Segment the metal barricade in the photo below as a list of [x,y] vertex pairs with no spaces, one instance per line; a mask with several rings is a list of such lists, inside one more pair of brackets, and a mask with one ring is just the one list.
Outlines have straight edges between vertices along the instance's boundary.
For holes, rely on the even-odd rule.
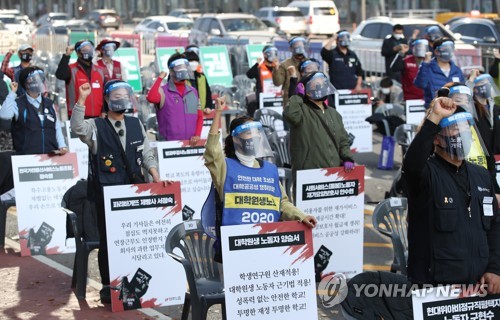
[[38,51],[38,50],[52,53],[52,54],[56,54],[65,52],[68,45],[68,35],[62,35],[52,34],[50,35],[38,35],[33,38],[33,44],[34,48]]

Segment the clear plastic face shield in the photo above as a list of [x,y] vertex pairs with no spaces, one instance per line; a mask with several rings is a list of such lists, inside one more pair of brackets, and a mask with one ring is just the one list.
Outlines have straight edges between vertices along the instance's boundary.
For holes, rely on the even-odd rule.
[[82,59],[86,61],[91,61],[93,58],[95,49],[94,48],[94,47],[90,41],[84,41],[77,47],[75,49],[81,56]]
[[200,56],[200,49],[197,47],[190,47],[188,48],[184,51],[189,52],[193,52],[197,55]]
[[477,120],[477,116],[473,99],[471,89],[466,86],[459,85],[461,86],[454,86],[449,89],[449,93],[448,97],[453,100],[456,105],[462,107],[465,111],[471,113]]
[[481,99],[488,99],[490,98],[495,99],[495,97],[500,96],[500,91],[495,82],[493,78],[488,74],[482,74],[477,77],[474,81],[474,96]]
[[278,49],[275,47],[270,47],[263,51],[263,55],[266,61],[271,62],[273,62],[277,57],[278,59]]
[[186,80],[190,79],[190,70],[189,61],[186,59],[178,59],[173,61],[172,61],[170,65],[169,64],[170,73],[173,77],[175,80],[179,81]]
[[114,43],[106,43],[102,48],[103,55],[110,58],[113,57],[116,50],[116,44]]
[[413,52],[414,56],[420,58],[424,58],[426,54],[429,50],[429,45],[428,40],[424,39],[418,39],[413,42]]
[[337,44],[343,47],[349,47],[349,46],[351,42],[351,38],[349,32],[345,31],[341,32],[337,35]]
[[429,40],[433,42],[442,37],[444,36],[438,26],[432,26],[427,28],[426,34],[428,39]]
[[312,100],[320,101],[326,99],[327,96],[334,94],[336,90],[324,73],[318,72],[305,84],[305,94]]
[[307,47],[307,40],[301,37],[297,37],[297,38],[292,39],[289,44],[290,45],[290,49],[293,55],[301,55],[306,56],[307,52],[306,46]]
[[37,94],[42,94],[46,92],[48,92],[48,87],[44,72],[41,70],[36,70],[31,73],[30,73],[26,79],[25,84],[26,91],[28,91],[28,93]]
[[302,77],[312,73],[319,72],[320,70],[320,66],[318,62],[310,60],[308,60],[303,63],[300,68],[300,73]]
[[266,136],[261,123],[256,121],[249,121],[235,128],[231,133],[236,151],[246,156],[255,156],[255,158],[262,158],[273,157],[273,153],[271,149],[270,145]]
[[128,83],[122,82],[118,82],[113,84],[106,88],[105,95],[106,95],[105,99],[109,110],[117,113],[132,112],[137,109],[137,101],[134,94],[132,87]]
[[449,155],[452,160],[467,160],[476,164],[486,166],[486,158],[488,155],[483,142],[474,123],[472,114],[465,112],[459,112],[441,120],[439,124],[442,128],[437,137],[439,141],[437,147],[443,150]]
[[437,51],[436,56],[436,57],[444,62],[448,62],[452,60],[454,55],[455,48],[454,43],[453,41],[445,41],[439,46],[435,49]]

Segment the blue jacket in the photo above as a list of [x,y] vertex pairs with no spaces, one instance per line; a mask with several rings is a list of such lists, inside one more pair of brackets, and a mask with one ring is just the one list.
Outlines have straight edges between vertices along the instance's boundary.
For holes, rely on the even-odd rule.
[[414,81],[414,85],[424,90],[425,107],[427,108],[430,103],[435,96],[437,91],[444,85],[449,82],[465,82],[464,77],[462,72],[460,68],[452,61],[450,61],[450,72],[447,78],[438,65],[436,59],[432,59],[430,63],[425,63],[425,62],[421,64],[417,75]]

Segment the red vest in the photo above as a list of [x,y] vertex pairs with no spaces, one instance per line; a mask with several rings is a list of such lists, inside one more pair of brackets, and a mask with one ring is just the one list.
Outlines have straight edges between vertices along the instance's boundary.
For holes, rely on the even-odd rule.
[[113,60],[112,59],[113,65],[112,75],[110,77],[108,69],[106,65],[102,59],[101,59],[97,61],[97,65],[103,68],[104,70],[104,74],[106,82],[110,80],[123,80],[122,77],[122,73],[121,64],[119,61]]
[[424,91],[414,85],[414,81],[417,75],[419,68],[416,61],[415,56],[411,55],[404,58],[404,63],[405,67],[402,76],[402,85],[404,96],[404,100],[424,99]]
[[91,87],[91,93],[87,98],[85,102],[85,117],[99,117],[103,110],[104,90],[105,77],[104,76],[105,70],[98,66],[92,65],[90,81],[86,72],[78,62],[69,65],[71,72],[71,80],[66,86],[66,91],[68,111],[68,116],[71,116],[73,108],[79,97],[79,87],[85,83],[90,82]]

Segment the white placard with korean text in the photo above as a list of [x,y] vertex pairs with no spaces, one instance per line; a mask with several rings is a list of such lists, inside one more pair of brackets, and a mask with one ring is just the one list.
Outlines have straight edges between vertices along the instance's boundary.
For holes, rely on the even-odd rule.
[[367,92],[353,93],[345,93],[345,89],[344,92],[335,95],[335,105],[337,110],[341,115],[345,129],[353,140],[353,144],[351,146],[351,151],[360,153],[373,151],[372,134],[372,125],[368,122],[364,120],[372,115],[372,107],[369,94]]
[[413,318],[416,320],[443,320],[443,319],[456,320],[466,319],[489,320],[500,319],[500,295],[487,295],[486,288],[482,288],[479,284],[473,285],[441,286],[412,291],[412,296]]
[[51,156],[45,154],[12,156],[12,164],[15,192],[21,252],[22,256],[69,253],[75,252],[74,238],[66,239],[66,214],[61,208],[61,203],[64,193],[75,184],[79,178],[76,153],[68,153],[62,156],[57,155]]
[[423,100],[407,100],[406,103],[406,122],[407,124],[411,124],[420,125],[425,116],[425,112],[426,110],[425,105],[425,101]]
[[201,219],[201,209],[209,193],[212,181],[209,170],[205,167],[203,155],[205,150],[205,144],[206,140],[199,140],[196,146],[191,147],[188,140],[178,141],[166,141],[158,142],[157,146],[159,169],[160,178],[163,180],[172,180],[181,182],[181,191],[183,202],[183,214],[185,220],[196,219]]
[[313,229],[315,259],[320,261],[319,271],[325,273],[332,272],[345,274],[347,278],[351,278],[355,275],[363,271],[363,244],[364,210],[364,166],[356,166],[349,174],[341,167],[304,170],[297,171],[296,206],[306,214],[315,216],[318,221],[317,227]]
[[268,223],[225,226],[221,228],[221,240],[224,265],[224,280],[227,319],[288,320],[317,319],[316,287],[313,260],[312,230],[297,221],[289,222]]
[[78,136],[71,131],[70,121],[66,121],[65,126],[67,138],[68,143],[69,151],[73,153],[76,153],[78,162],[78,170],[80,179],[87,179],[88,177],[89,152],[89,148],[86,144],[82,142]]
[[182,304],[186,286],[186,280],[183,266],[165,253],[165,241],[171,229],[176,225],[182,222],[182,206],[179,181],[165,186],[163,182],[143,184],[111,186],[104,188],[104,195],[109,265],[111,284],[112,312],[143,308],[152,308],[171,305]]

